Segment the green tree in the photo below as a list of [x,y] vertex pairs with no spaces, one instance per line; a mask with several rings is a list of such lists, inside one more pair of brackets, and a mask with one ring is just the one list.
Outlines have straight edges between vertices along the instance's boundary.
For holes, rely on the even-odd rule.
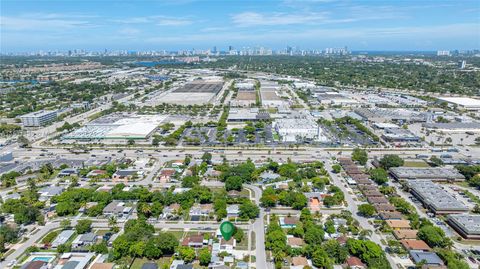
[[241,191],[242,187],[242,178],[238,176],[230,176],[232,177],[228,177],[225,182],[225,188],[227,191],[234,190]]
[[198,258],[200,263],[200,265],[204,266],[208,266],[209,262],[210,264],[211,257],[211,253],[209,249],[207,248],[203,248],[199,250]]
[[442,247],[440,248],[452,246],[451,245],[451,240],[447,237],[446,236],[443,230],[439,227],[431,225],[424,225],[424,226],[420,228],[417,235],[419,239],[420,239],[424,241],[431,247]]
[[378,184],[381,185],[387,182],[388,182],[388,174],[386,170],[382,168],[374,168],[369,171],[370,177],[370,178]]
[[243,219],[254,219],[258,216],[260,211],[259,210],[258,206],[253,203],[249,200],[247,200],[239,206],[239,217]]
[[305,242],[310,245],[319,245],[324,239],[324,231],[320,226],[310,222],[305,224],[304,223],[304,228],[305,232],[304,237]]
[[212,154],[208,152],[205,152],[202,156],[202,161],[208,163],[206,164],[211,164],[212,156]]
[[262,195],[260,199],[262,206],[267,207],[274,207],[276,204],[278,200],[278,197],[275,191],[272,187],[267,187],[262,193]]
[[332,165],[332,171],[335,173],[340,173],[341,169],[341,166],[339,164],[336,164]]
[[366,150],[365,149],[355,148],[352,153],[352,160],[357,162],[362,165],[364,165],[367,163],[368,159],[368,155]]
[[429,160],[429,163],[433,165],[435,167],[442,166],[444,164],[442,160],[439,158],[433,155],[432,155]]
[[83,234],[91,231],[91,227],[92,221],[88,219],[84,219],[82,220],[78,220],[77,224],[75,227],[77,233],[79,234]]
[[341,245],[340,244],[337,240],[333,239],[326,241],[322,246],[322,247],[327,253],[330,259],[334,261],[334,263],[339,264],[343,264],[347,258],[349,254],[347,248]]
[[362,204],[358,206],[359,215],[360,214],[366,217],[372,217],[376,212],[375,207],[370,204]]
[[394,155],[390,154],[382,157],[379,162],[382,167],[386,170],[393,167],[399,167],[404,165],[404,160],[400,157],[398,155]]
[[323,248],[319,247],[312,253],[312,264],[318,268],[327,269],[331,269],[333,268],[333,264],[331,259],[329,258],[328,254]]
[[190,247],[183,246],[179,248],[179,251],[178,251],[181,258],[183,260],[187,263],[191,263],[195,258],[196,256],[195,251],[194,249]]

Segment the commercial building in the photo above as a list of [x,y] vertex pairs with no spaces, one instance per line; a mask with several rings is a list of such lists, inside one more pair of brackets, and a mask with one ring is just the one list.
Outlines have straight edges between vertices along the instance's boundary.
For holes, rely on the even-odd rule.
[[57,113],[58,112],[54,111],[41,110],[20,116],[23,126],[28,127],[38,127],[46,125],[51,122],[55,120],[57,117]]
[[120,139],[124,140],[133,139],[147,139],[152,135],[161,123],[165,121],[166,116],[158,115],[145,115],[113,114],[93,121],[78,129],[64,136],[63,139],[72,140],[99,140],[112,139],[116,140]]
[[459,234],[465,239],[469,239],[480,240],[480,215],[464,214],[458,214],[454,215],[449,215],[447,221],[448,224]]
[[261,111],[257,108],[243,109],[236,109],[232,108],[229,112],[227,120],[229,122],[234,122],[255,121],[266,120],[270,119],[270,117],[269,113],[265,111]]
[[407,167],[395,167],[389,169],[390,174],[397,180],[401,181],[416,180],[428,180],[441,182],[444,181],[464,181],[465,177],[461,174],[454,168],[436,167],[425,168]]
[[360,109],[355,109],[355,113],[362,117],[363,120],[368,121],[374,123],[379,123],[390,122],[390,121],[403,123],[406,122],[425,122],[428,118],[426,113],[422,112],[415,111],[410,109],[397,108],[393,109],[385,108],[358,108]]
[[428,180],[413,180],[408,182],[408,185],[413,196],[415,196],[425,207],[431,211],[436,214],[448,214],[461,213],[468,212],[469,208],[464,204],[442,188],[439,185]]
[[299,140],[313,140],[321,142],[325,142],[329,140],[323,133],[323,131],[311,115],[307,114],[302,114],[290,118],[278,119],[273,124],[275,129],[283,142],[296,142]]
[[452,106],[456,106],[463,109],[473,111],[479,111],[480,109],[480,99],[476,99],[468,97],[439,97],[441,98],[437,98],[442,102],[446,102]]
[[320,104],[326,105],[339,106],[355,106],[359,104],[360,103],[356,100],[347,96],[344,94],[336,92],[326,92],[324,93],[316,94],[316,96]]
[[480,122],[451,122],[449,123],[425,123],[421,125],[424,127],[432,131],[437,131],[453,133],[462,133],[469,132],[480,133]]
[[382,138],[387,141],[389,142],[402,143],[417,142],[421,141],[421,138],[415,135],[411,132],[408,130],[401,128],[384,128],[384,133],[382,134]]

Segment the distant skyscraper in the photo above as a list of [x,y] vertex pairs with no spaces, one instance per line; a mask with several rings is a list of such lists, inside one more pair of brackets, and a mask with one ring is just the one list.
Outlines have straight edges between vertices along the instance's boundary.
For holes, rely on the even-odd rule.
[[459,64],[459,68],[461,69],[465,69],[466,65],[466,61],[464,60],[462,60]]
[[441,50],[437,51],[437,56],[450,56],[450,51],[446,50]]

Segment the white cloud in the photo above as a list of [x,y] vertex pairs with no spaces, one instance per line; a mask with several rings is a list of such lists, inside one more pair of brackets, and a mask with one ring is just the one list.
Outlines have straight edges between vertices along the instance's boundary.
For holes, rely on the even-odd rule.
[[10,16],[0,16],[0,26],[7,30],[40,30],[38,31],[47,30],[55,30],[68,29],[80,27],[89,27],[93,26],[89,20],[77,17],[57,16],[50,14],[43,14],[45,15],[31,16],[20,16],[16,17]]
[[182,26],[189,25],[193,23],[189,18],[162,16],[163,15],[159,15],[157,16],[152,16],[134,17],[118,19],[113,20],[114,22],[126,24],[154,24],[160,26]]
[[140,33],[141,31],[139,29],[131,27],[127,27],[120,29],[118,32],[123,35],[130,36],[134,36]]
[[326,13],[299,13],[295,14],[283,13],[275,13],[265,14],[254,12],[243,12],[232,16],[232,20],[235,25],[244,27],[255,26],[266,26],[285,25],[304,24],[308,24],[322,21],[326,19]]

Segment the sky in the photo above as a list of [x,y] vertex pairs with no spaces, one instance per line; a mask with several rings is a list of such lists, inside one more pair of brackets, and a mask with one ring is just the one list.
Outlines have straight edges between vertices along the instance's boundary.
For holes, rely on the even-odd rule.
[[351,50],[424,51],[480,49],[480,0],[429,1],[415,0],[366,1],[356,0],[258,0],[254,1],[220,0],[213,1],[199,0],[96,0],[38,0],[34,1],[14,0],[0,0],[0,52],[48,51],[77,49],[96,50],[134,50],[138,51],[153,50],[204,49],[215,47],[219,50],[225,50],[230,46],[236,48],[261,46],[277,49],[293,46],[302,49],[319,49],[348,46]]

